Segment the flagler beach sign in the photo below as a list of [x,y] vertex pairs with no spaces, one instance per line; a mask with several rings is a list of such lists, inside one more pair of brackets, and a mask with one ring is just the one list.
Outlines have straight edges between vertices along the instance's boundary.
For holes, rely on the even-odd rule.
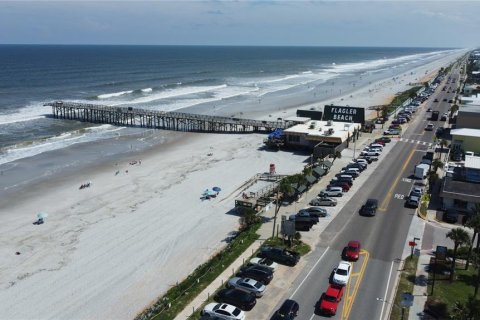
[[358,123],[365,123],[365,113],[364,108],[360,108],[347,106],[342,106],[326,105],[324,108],[324,113],[323,120],[330,120],[339,122]]

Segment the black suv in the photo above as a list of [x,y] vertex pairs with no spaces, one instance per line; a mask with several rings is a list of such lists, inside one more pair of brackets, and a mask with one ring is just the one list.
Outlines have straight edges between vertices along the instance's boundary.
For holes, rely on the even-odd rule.
[[267,270],[264,268],[259,268],[255,266],[245,266],[247,267],[242,267],[238,273],[237,274],[238,277],[246,278],[250,278],[258,281],[266,285],[270,283],[273,278],[273,271],[269,270]]
[[266,258],[278,263],[283,264],[290,266],[293,266],[297,264],[300,258],[299,253],[292,251],[279,247],[263,246],[257,256],[262,258]]
[[222,289],[216,294],[214,298],[216,302],[223,303],[227,303],[231,305],[235,306],[245,311],[251,310],[256,304],[256,298],[255,294],[247,292],[232,288],[233,289]]
[[366,204],[361,207],[360,212],[361,215],[370,216],[375,216],[377,208],[378,208],[378,200],[374,199],[368,199],[366,203]]

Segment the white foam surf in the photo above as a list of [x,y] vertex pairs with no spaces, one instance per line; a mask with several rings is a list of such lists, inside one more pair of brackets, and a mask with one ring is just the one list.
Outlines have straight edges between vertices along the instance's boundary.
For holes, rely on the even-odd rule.
[[9,124],[34,120],[44,118],[46,114],[51,114],[51,107],[45,106],[41,103],[34,103],[19,109],[15,110],[15,113],[8,113],[0,114],[0,125]]
[[115,92],[113,93],[101,94],[96,97],[99,99],[107,99],[115,97],[117,97],[133,93],[133,90],[129,90],[127,91]]

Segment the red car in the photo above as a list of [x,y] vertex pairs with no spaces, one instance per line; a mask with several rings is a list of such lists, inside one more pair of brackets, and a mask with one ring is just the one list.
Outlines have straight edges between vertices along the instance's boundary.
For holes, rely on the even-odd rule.
[[378,144],[382,144],[380,145],[385,146],[386,143],[384,141],[380,140],[378,140],[378,139],[374,141],[374,143]]
[[344,292],[344,286],[329,285],[326,292],[322,294],[319,304],[319,309],[322,314],[334,316],[336,314],[338,305],[339,301],[340,302]]
[[356,261],[359,259],[359,255],[361,247],[361,246],[359,241],[350,241],[347,245],[345,253],[345,258],[351,261]]

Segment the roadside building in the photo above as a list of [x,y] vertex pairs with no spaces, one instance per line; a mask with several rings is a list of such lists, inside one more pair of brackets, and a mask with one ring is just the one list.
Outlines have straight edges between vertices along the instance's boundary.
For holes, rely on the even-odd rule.
[[292,147],[302,148],[313,152],[315,159],[320,157],[321,158],[329,154],[333,154],[337,151],[342,151],[347,145],[347,140],[351,140],[353,144],[353,135],[357,135],[361,127],[361,123],[351,123],[328,121],[309,120],[301,123],[284,130],[286,145]]
[[[467,105],[461,105],[458,110],[456,122],[456,129],[468,128],[475,129],[480,129],[480,105],[469,104]],[[480,99],[479,102],[480,104]]]
[[459,222],[463,221],[462,216],[467,217],[472,214],[472,209],[475,209],[475,204],[480,203],[480,157],[467,155],[465,158],[465,162],[464,166],[457,166],[452,168],[448,168],[442,182],[440,196],[443,202],[443,206],[445,210],[455,210],[459,215]]
[[[464,153],[470,151],[476,153],[480,153],[480,129],[464,128],[454,129],[450,131],[452,138],[452,151],[460,150]],[[476,121],[480,121],[478,117]]]

